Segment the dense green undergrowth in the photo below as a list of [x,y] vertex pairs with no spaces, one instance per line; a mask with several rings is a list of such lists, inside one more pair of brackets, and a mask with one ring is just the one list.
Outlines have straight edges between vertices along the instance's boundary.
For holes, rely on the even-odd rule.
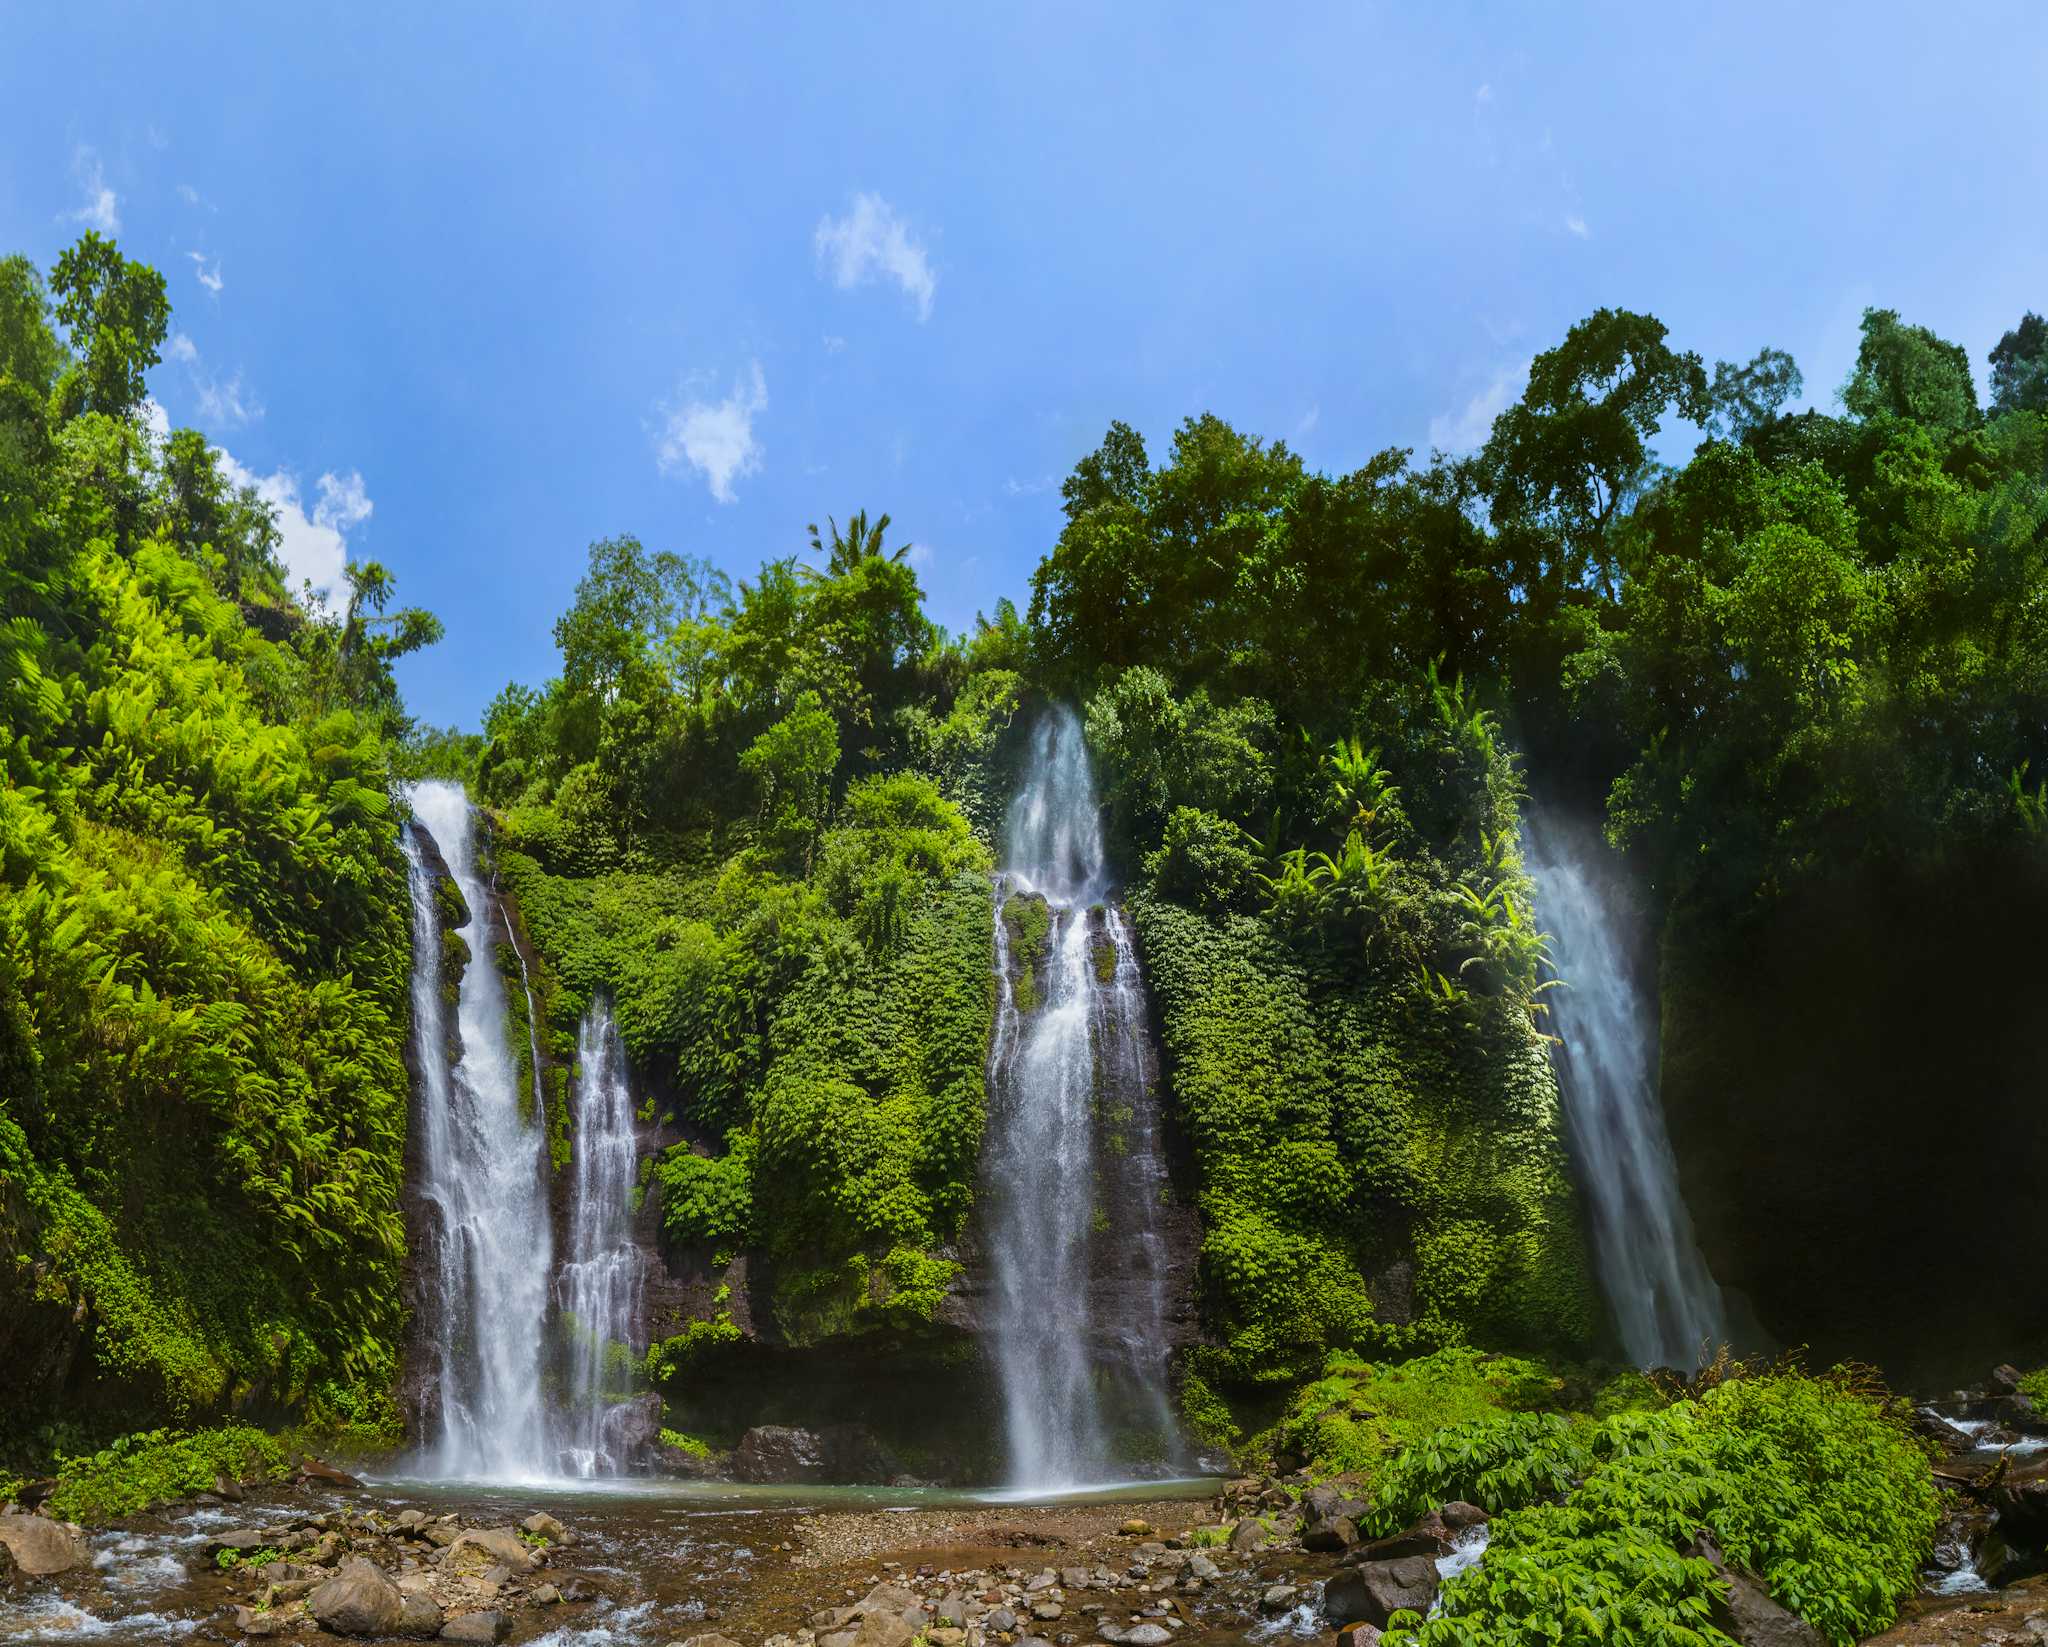
[[404,881],[388,790],[393,739],[403,728],[388,661],[439,633],[426,613],[382,615],[391,581],[377,566],[351,566],[336,608],[286,593],[272,516],[251,491],[235,491],[196,432],[153,433],[143,413],[142,380],[168,324],[161,279],[91,234],[62,258],[52,279],[69,344],[57,341],[41,280],[22,259],[0,261],[0,1165],[0,1361],[9,1368],[0,1450],[31,1462],[68,1434],[99,1440],[127,1425],[254,1407],[274,1414],[344,1412],[381,1399],[395,1371],[408,951]]
[[277,1437],[243,1424],[185,1433],[165,1430],[132,1434],[93,1454],[59,1458],[56,1485],[46,1503],[51,1514],[93,1526],[201,1492],[211,1492],[222,1479],[236,1485],[279,1479],[296,1463],[286,1438]]
[[1511,1647],[1521,1643],[1590,1644],[1620,1641],[1726,1647],[1730,1638],[1713,1625],[1719,1582],[1694,1540],[1709,1532],[1729,1561],[1758,1575],[1778,1602],[1842,1645],[1887,1626],[1913,1588],[1940,1513],[1926,1454],[1909,1432],[1902,1407],[1840,1379],[1779,1374],[1735,1378],[1656,1411],[1627,1412],[1593,1424],[1550,1413],[1497,1414],[1459,1422],[1409,1446],[1380,1477],[1372,1529],[1390,1533],[1452,1498],[1476,1503],[1493,1517],[1485,1559],[1445,1585],[1441,1617],[1399,1615],[1388,1639],[1399,1647]]

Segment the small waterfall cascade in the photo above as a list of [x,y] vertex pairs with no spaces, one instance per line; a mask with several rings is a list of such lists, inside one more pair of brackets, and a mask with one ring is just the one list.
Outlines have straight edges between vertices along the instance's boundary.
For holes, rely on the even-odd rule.
[[1551,1030],[1561,1042],[1557,1064],[1568,1128],[1584,1189],[1596,1264],[1627,1354],[1636,1365],[1693,1369],[1728,1336],[1722,1296],[1701,1255],[1682,1196],[1658,1093],[1651,1028],[1652,1005],[1638,987],[1621,936],[1620,912],[1594,869],[1589,842],[1575,841],[1570,832],[1532,816],[1526,833],[1540,921],[1552,936],[1552,958],[1563,985],[1547,994]]
[[609,1422],[632,1387],[632,1366],[624,1359],[636,1336],[645,1260],[630,1231],[630,1216],[637,1175],[635,1116],[622,1046],[607,1001],[594,999],[580,1023],[568,1256],[557,1280],[557,1301],[568,1344],[567,1406],[562,1419],[562,1450],[568,1471],[584,1477],[619,1473],[624,1465]]
[[413,829],[406,832],[414,921],[413,1015],[422,1090],[416,1105],[422,1191],[435,1213],[432,1286],[437,1302],[439,1434],[426,1461],[435,1472],[449,1477],[519,1479],[553,1473],[540,1371],[551,1249],[545,1190],[545,1152],[540,1094],[522,1092],[503,982],[493,961],[495,945],[511,938],[507,915],[480,868],[475,814],[460,783],[425,780],[406,791],[417,823],[437,846],[472,915],[464,934],[472,951],[453,1002],[459,1053],[451,1063],[439,920],[432,877]]
[[[1113,1426],[1159,1435],[1170,1457],[1179,1445],[1165,1388],[1167,1265],[1159,1218],[1166,1176],[1158,1138],[1157,1067],[1146,1023],[1142,980],[1128,924],[1109,900],[1095,788],[1079,720],[1069,708],[1050,711],[1035,730],[1028,770],[1010,809],[995,913],[999,1004],[989,1063],[988,1233],[994,1285],[991,1337],[1006,1409],[1010,1479],[1015,1487],[1041,1491],[1103,1481],[1111,1471]],[[1097,1319],[1105,1294],[1115,1299],[1114,1319]]]

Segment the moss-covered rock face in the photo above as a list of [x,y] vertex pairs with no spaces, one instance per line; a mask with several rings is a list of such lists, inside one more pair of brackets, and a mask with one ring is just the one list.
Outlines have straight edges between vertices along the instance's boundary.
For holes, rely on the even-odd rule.
[[949,1250],[969,1208],[980,1147],[994,964],[986,851],[930,780],[902,775],[857,783],[801,876],[745,849],[721,857],[708,838],[677,849],[667,870],[577,874],[582,858],[558,853],[553,818],[530,809],[505,817],[497,864],[529,937],[544,1046],[567,1046],[593,993],[607,993],[638,1080],[647,1083],[650,1131],[663,1150],[647,1169],[649,1215],[662,1231],[669,1275],[659,1284],[650,1374],[675,1384],[744,1338],[811,1344],[852,1335],[925,1330],[959,1270]]
[[1150,894],[1131,899],[1162,1027],[1172,1093],[1193,1144],[1199,1174],[1208,1312],[1222,1348],[1209,1373],[1233,1380],[1281,1379],[1313,1372],[1329,1349],[1367,1344],[1395,1350],[1461,1340],[1575,1346],[1593,1337],[1598,1311],[1586,1268],[1550,1062],[1525,1017],[1503,1009],[1475,1026],[1450,1027],[1412,1006],[1407,1011],[1305,961],[1255,918],[1209,919]]
[[1018,1012],[1031,1013],[1041,1004],[1043,971],[1050,952],[1052,916],[1047,899],[1039,893],[1014,893],[1004,900],[1001,915],[1007,930],[1009,983]]

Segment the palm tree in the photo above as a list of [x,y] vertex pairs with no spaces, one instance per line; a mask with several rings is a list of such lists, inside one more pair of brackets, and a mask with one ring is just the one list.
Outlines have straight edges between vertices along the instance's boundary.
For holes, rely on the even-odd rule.
[[[864,509],[850,516],[847,529],[843,534],[832,517],[828,516],[829,544],[814,522],[809,525],[810,548],[826,556],[825,577],[843,576],[869,557],[885,557],[893,564],[903,563],[911,546],[905,543],[892,551],[884,550],[883,536],[891,523],[891,517],[884,512],[870,525]],[[804,567],[804,571],[813,578],[820,576],[814,568]]]

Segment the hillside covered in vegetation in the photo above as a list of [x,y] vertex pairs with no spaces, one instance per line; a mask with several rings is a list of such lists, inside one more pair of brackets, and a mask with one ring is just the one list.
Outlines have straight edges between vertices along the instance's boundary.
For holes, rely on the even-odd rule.
[[[441,632],[368,563],[327,598],[285,587],[274,520],[196,432],[153,426],[145,387],[170,323],[162,279],[90,233],[49,271],[0,265],[0,1360],[19,1372],[0,1444],[23,1467],[159,1423],[310,1421],[395,1436],[410,1088],[403,778],[459,777],[488,820],[492,869],[530,950],[554,1175],[569,1170],[568,1083],[585,1010],[610,1003],[657,1147],[641,1183],[674,1289],[635,1373],[673,1403],[749,1347],[924,1346],[943,1366],[970,1334],[996,963],[992,882],[1025,728],[1048,703],[1077,704],[1102,792],[1107,847],[1140,948],[1160,1052],[1175,1201],[1196,1244],[1179,1402],[1212,1444],[1331,1450],[1294,1393],[1347,1367],[1496,1349],[1583,1360],[1612,1353],[1546,1035],[1550,967],[1521,846],[1532,806],[1600,822],[1661,982],[1666,1103],[1708,1255],[1772,1340],[1946,1372],[1938,1343],[2048,1357],[2044,1329],[1996,1285],[1952,1294],[1936,1224],[1887,1234],[1876,1213],[1925,1180],[1943,1072],[1968,1069],[1971,1149],[2015,1157],[2021,1181],[1986,1215],[2007,1278],[2047,1259],[2039,1047],[1980,1027],[2020,1021],[2039,985],[2011,931],[2048,907],[2048,331],[2030,314],[1992,351],[1987,405],[1959,348],[1876,309],[1836,411],[1789,411],[1801,379],[1782,353],[1708,367],[1647,315],[1603,309],[1534,361],[1526,389],[1470,458],[1388,451],[1336,476],[1205,414],[1156,456],[1121,423],[1076,466],[1024,610],[1003,598],[965,635],[938,630],[888,516],[835,519],[743,580],[626,535],[592,543],[550,680],[505,687],[476,733],[432,732],[407,718],[390,665]],[[1909,1527],[1882,1554],[1889,1597],[1933,1513],[1853,1390],[1736,1383],[1645,1418],[1534,1436],[1574,1494],[1508,1493],[1515,1564],[1588,1536],[1576,1505],[1659,1495],[1694,1454],[1737,1483],[1751,1413],[1888,1472]],[[1945,977],[1994,956],[1912,1048],[1896,1037],[1919,938],[1940,929]],[[1895,953],[1868,974],[1871,934],[1845,915],[1900,887]],[[1415,1459],[1393,1468],[1422,1509],[1442,1495]]]

